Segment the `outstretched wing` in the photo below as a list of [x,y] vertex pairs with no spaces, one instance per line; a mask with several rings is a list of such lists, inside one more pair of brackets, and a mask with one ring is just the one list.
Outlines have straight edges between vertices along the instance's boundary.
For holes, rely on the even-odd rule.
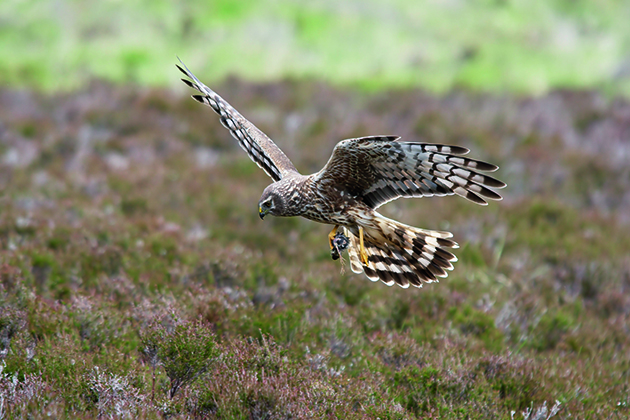
[[185,84],[199,91],[203,95],[192,95],[193,99],[209,106],[219,115],[222,125],[227,128],[253,161],[267,173],[274,181],[278,181],[287,174],[298,171],[289,159],[273,141],[243,116],[234,108],[216,93],[198,80],[180,59],[183,68],[177,65],[179,70],[192,80],[182,79]]
[[500,189],[507,185],[503,182],[479,172],[492,172],[498,169],[497,165],[462,157],[470,151],[463,147],[434,144],[399,142],[397,136],[375,136],[344,140],[337,144],[327,164],[316,176],[320,182],[331,183],[341,189],[361,198],[366,204],[375,209],[383,204],[400,197],[413,197],[440,196],[456,194],[481,205],[487,205],[486,199],[501,200],[501,196],[490,188]]

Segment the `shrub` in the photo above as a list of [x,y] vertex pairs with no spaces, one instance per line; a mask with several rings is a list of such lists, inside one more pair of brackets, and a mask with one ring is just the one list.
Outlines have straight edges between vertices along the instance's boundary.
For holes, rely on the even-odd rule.
[[503,346],[503,334],[496,327],[493,317],[483,312],[474,309],[467,304],[462,308],[458,307],[454,307],[449,310],[449,316],[452,320],[454,324],[458,326],[461,332],[466,335],[473,335],[480,339],[488,350],[498,352]]
[[10,349],[11,341],[19,332],[25,328],[26,324],[26,315],[23,311],[19,311],[9,307],[0,308],[0,359],[3,359],[8,353]]
[[484,358],[478,363],[477,369],[491,385],[492,389],[498,392],[498,396],[504,403],[506,408],[522,410],[527,408],[533,401],[537,399],[537,395],[542,388],[542,384],[538,381],[539,373],[526,361],[503,357],[491,356],[493,357]]
[[562,339],[567,331],[568,331],[571,324],[571,319],[560,311],[554,314],[547,313],[543,315],[535,329],[533,329],[534,336],[531,342],[531,346],[535,349],[541,352],[554,349]]
[[192,382],[207,370],[214,359],[218,354],[214,335],[209,328],[198,322],[177,325],[170,329],[162,325],[154,325],[147,334],[141,337],[144,356],[154,368],[158,364],[162,366],[170,381],[169,397],[172,399],[176,394],[178,390]]

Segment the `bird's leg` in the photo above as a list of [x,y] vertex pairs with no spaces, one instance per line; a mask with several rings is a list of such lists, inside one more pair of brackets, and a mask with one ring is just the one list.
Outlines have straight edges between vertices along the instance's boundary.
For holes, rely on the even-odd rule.
[[360,258],[362,263],[366,266],[368,265],[368,256],[364,246],[364,236],[363,227],[360,226],[359,229],[360,250]]
[[332,230],[328,235],[330,249],[332,250],[333,248],[333,240],[339,227],[339,225],[335,225],[335,226]]

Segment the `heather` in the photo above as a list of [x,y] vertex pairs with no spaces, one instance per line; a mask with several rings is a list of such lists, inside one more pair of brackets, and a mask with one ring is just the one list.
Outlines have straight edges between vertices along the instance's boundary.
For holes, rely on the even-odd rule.
[[630,415],[630,236],[630,103],[588,91],[555,91],[540,97],[496,96],[457,90],[440,97],[411,89],[368,94],[317,83],[291,81],[257,84],[231,79],[215,88],[281,146],[303,173],[318,171],[339,139],[370,134],[399,134],[407,140],[458,144],[472,149],[472,156],[501,165],[496,175],[508,184],[503,201],[482,208],[457,197],[399,200],[385,205],[381,212],[412,225],[452,231],[461,246],[455,268],[448,278],[420,289],[391,287],[351,274],[348,266],[330,258],[326,226],[300,219],[258,218],[256,203],[269,178],[246,157],[211,111],[173,91],[95,83],[73,93],[46,94],[1,88],[0,100],[0,418],[416,418],[473,419],[624,418]]

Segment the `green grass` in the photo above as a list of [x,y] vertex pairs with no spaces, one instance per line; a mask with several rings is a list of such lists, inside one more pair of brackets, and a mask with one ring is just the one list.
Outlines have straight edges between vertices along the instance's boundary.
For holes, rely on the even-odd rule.
[[208,2],[137,1],[133,2],[10,0],[0,4],[0,46],[6,57],[0,65],[0,85],[30,86],[51,91],[78,88],[95,78],[124,83],[158,86],[175,86],[179,76],[174,68],[175,56],[180,56],[199,77],[212,82],[234,75],[250,80],[312,79],[369,90],[416,87],[442,92],[458,87],[484,91],[504,91],[539,94],[557,88],[597,88],[613,96],[630,93],[627,52],[630,48],[630,30],[627,23],[630,7],[626,1],[509,0],[501,1],[442,2],[402,0],[392,1],[379,0],[334,2],[325,0],[303,3],[285,0],[271,2],[219,0]]

